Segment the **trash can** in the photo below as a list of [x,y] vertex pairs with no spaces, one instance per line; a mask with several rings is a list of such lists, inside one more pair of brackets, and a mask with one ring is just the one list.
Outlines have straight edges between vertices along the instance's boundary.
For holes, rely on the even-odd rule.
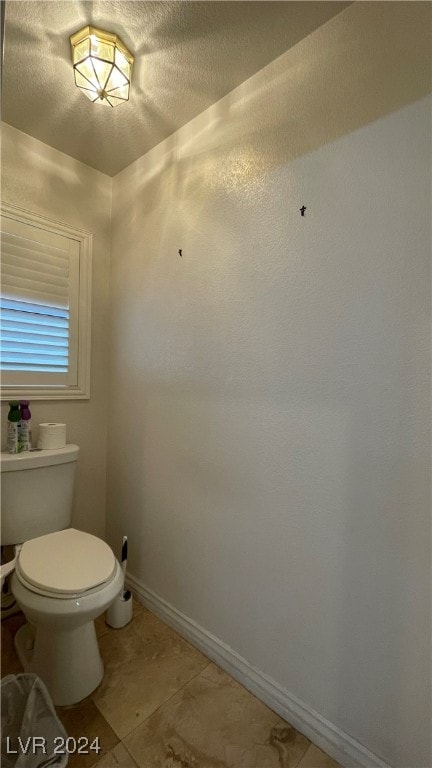
[[62,768],[68,764],[68,755],[65,749],[67,734],[55,711],[51,698],[42,680],[34,674],[24,673],[16,675],[8,675],[1,680],[1,768],[47,768],[52,766]]

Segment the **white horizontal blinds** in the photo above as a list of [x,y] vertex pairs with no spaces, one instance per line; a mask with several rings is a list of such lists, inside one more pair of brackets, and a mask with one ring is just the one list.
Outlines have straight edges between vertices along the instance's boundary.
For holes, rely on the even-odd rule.
[[1,264],[1,284],[2,295],[19,299],[27,299],[32,302],[56,307],[69,308],[69,254],[67,250],[37,242],[1,231],[1,240],[2,255]]
[[[1,225],[1,280],[0,303],[1,335],[1,372],[14,372],[16,383],[20,381],[20,372],[33,372],[36,376],[41,373],[54,375],[54,380],[61,384],[68,383],[76,378],[76,373],[71,369],[70,338],[71,311],[74,315],[72,282],[78,287],[79,275],[79,246],[75,241],[35,225],[21,222],[3,215]],[[72,355],[76,364],[76,350]],[[9,380],[12,374],[4,374]]]
[[31,371],[49,371],[59,373],[67,373],[68,369],[69,325],[69,311],[59,309],[44,305],[2,298],[0,300],[1,328],[1,370],[6,371],[18,370]]

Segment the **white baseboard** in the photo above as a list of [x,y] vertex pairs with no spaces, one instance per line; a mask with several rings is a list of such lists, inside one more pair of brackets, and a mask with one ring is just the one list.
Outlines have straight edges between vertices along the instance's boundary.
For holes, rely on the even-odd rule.
[[345,768],[390,768],[390,766],[317,712],[252,665],[224,643],[164,600],[143,584],[135,577],[127,573],[127,583],[137,600],[157,615],[188,641],[255,695],[281,717],[287,721]]

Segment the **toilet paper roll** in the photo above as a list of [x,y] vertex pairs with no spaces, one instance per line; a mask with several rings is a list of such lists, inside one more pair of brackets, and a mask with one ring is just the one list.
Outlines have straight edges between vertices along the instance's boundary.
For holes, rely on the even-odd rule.
[[39,434],[37,446],[40,449],[46,450],[51,449],[58,449],[66,446],[66,424],[60,423],[43,423],[39,425]]

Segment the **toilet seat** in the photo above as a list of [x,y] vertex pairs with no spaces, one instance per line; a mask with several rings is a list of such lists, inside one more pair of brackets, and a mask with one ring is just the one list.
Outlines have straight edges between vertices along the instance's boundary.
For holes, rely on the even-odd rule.
[[90,534],[70,528],[65,530],[45,535],[24,543],[18,557],[16,568],[16,576],[28,588],[38,593],[57,598],[69,598],[95,591],[115,577],[116,561],[111,548],[102,540]]

